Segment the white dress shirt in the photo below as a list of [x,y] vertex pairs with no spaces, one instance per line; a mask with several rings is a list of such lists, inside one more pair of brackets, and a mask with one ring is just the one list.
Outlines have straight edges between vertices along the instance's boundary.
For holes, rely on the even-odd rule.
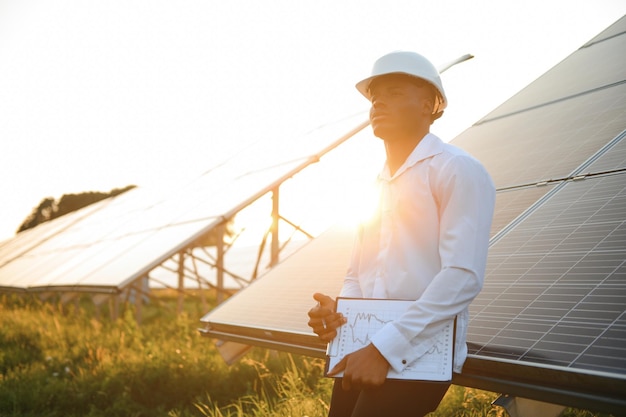
[[486,262],[490,229],[495,201],[495,189],[490,176],[479,162],[461,149],[445,143],[429,132],[420,142],[397,172],[392,177],[386,164],[378,179],[381,190],[379,214],[360,228],[345,281],[340,295],[344,297],[405,299],[416,300],[400,318],[386,325],[370,340],[398,373],[430,349],[436,341],[435,337],[447,320],[456,316],[457,322],[453,371],[460,372],[467,355],[466,336],[469,317],[468,306],[482,288]]

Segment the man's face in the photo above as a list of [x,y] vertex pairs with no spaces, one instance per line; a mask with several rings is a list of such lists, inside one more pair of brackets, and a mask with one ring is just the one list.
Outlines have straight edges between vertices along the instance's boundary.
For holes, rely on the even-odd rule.
[[400,74],[391,74],[376,78],[370,85],[371,100],[370,119],[372,128],[376,136],[385,140],[392,140],[406,137],[418,132],[430,123],[433,103],[433,97],[432,90],[425,83],[411,77]]

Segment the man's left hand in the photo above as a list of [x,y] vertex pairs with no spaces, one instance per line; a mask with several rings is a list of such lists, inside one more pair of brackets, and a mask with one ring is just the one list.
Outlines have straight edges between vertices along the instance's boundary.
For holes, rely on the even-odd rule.
[[358,390],[376,387],[383,384],[386,378],[390,365],[374,345],[370,344],[363,348],[345,356],[327,375],[332,376],[343,371],[342,386],[343,390],[349,390],[353,389]]

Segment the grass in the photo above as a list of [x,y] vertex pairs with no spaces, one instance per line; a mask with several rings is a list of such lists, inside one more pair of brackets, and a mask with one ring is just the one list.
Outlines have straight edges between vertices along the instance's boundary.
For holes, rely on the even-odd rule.
[[[175,315],[176,296],[170,291],[159,291],[151,303],[144,307],[142,325],[137,323],[130,308],[116,321],[106,320],[106,314],[99,315],[90,303],[84,301],[78,306],[62,306],[57,303],[10,295],[0,296],[0,416],[40,417],[107,416],[229,417],[242,416],[325,416],[328,410],[332,381],[323,377],[323,360],[256,348],[232,366],[228,366],[221,358],[212,340],[201,337],[196,329],[204,312],[199,301],[187,299],[184,313]],[[497,394],[453,385],[439,408],[431,417],[467,416],[496,417],[506,416],[502,408],[490,406]],[[587,411],[568,409],[564,417],[600,417]]]

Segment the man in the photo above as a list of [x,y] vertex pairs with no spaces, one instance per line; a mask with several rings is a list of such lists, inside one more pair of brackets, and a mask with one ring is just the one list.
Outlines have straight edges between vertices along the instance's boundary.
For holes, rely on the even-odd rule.
[[[443,114],[447,101],[438,71],[425,57],[412,52],[392,52],[376,61],[371,75],[355,86],[371,102],[370,119],[374,134],[384,141],[387,159],[379,180],[381,191],[379,212],[374,220],[361,226],[341,293],[342,297],[408,299],[414,300],[407,312],[398,319],[385,325],[372,339],[369,345],[348,355],[329,372],[330,377],[342,371],[344,376],[335,381],[329,416],[421,416],[435,410],[450,385],[436,382],[387,380],[386,375],[390,367],[399,372],[433,346],[433,338],[450,318],[456,317],[456,338],[453,371],[460,372],[467,355],[466,339],[469,305],[482,288],[495,195],[494,185],[489,175],[480,163],[462,150],[443,142],[430,132],[430,125]],[[309,325],[322,341],[332,341],[345,319],[335,311],[334,299],[318,292],[314,297],[319,304],[309,311]]]

